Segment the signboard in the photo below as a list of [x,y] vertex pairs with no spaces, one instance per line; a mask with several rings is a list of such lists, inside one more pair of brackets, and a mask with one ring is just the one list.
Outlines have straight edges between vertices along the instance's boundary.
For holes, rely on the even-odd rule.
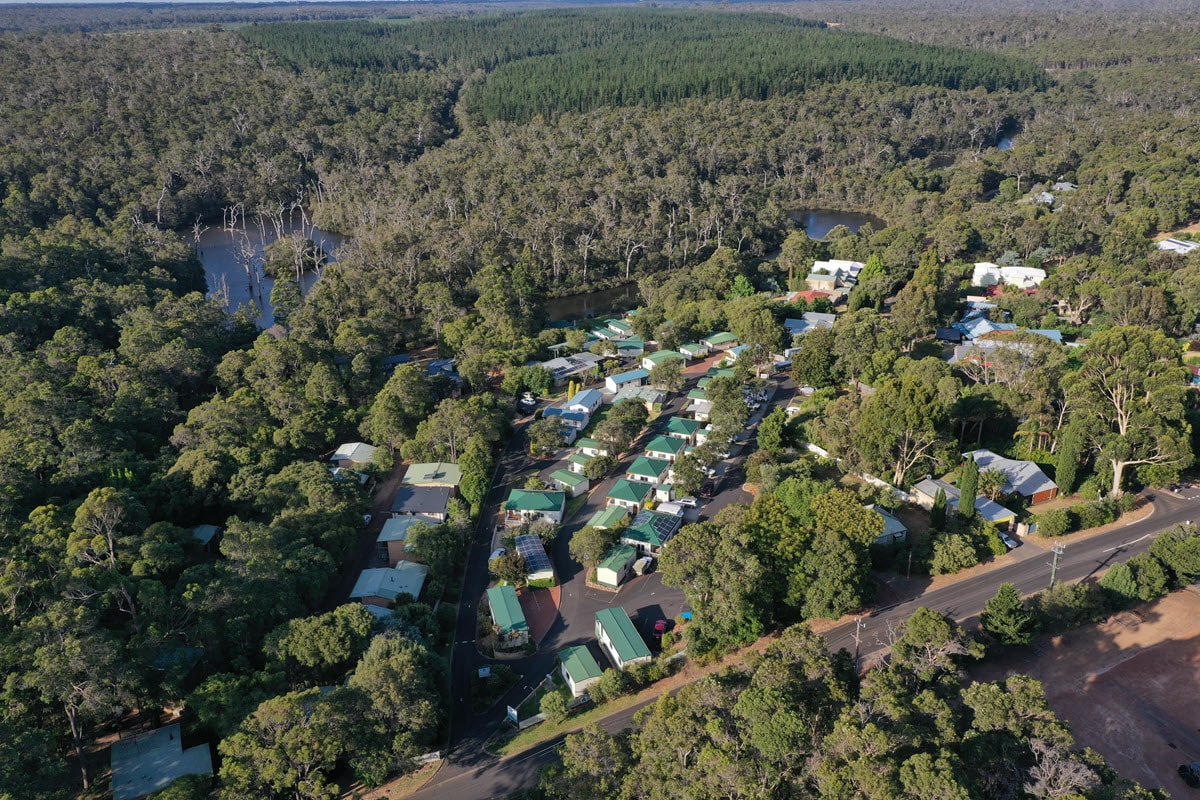
[[511,706],[507,706],[507,718],[515,724],[519,723],[518,722],[518,710]]
[[490,677],[490,666],[483,666],[478,669],[478,677],[482,679]]

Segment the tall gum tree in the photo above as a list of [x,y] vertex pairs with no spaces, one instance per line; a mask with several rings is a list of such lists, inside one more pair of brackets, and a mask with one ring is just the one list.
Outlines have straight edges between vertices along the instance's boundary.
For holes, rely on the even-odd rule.
[[1120,496],[1126,468],[1133,466],[1152,465],[1173,469],[1183,469],[1191,463],[1190,428],[1184,413],[1187,371],[1182,367],[1178,345],[1160,332],[1134,326],[1124,326],[1103,331],[1092,338],[1084,350],[1082,366],[1071,382],[1069,392],[1097,459],[1107,462],[1112,472],[1111,496]]

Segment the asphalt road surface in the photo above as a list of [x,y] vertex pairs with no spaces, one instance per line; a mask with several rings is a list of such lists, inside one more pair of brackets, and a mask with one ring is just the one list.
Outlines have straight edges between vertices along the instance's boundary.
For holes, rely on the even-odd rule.
[[[831,648],[855,652],[855,635],[857,629],[859,657],[864,659],[887,649],[891,632],[920,606],[936,609],[965,624],[971,624],[1002,583],[1011,582],[1025,595],[1049,586],[1053,553],[1026,544],[1003,558],[1010,562],[971,578],[923,594],[916,599],[874,612],[858,621],[836,627],[825,634]],[[484,738],[503,715],[502,711],[472,719],[456,706],[455,723],[465,723],[470,732],[455,742],[448,762],[430,783],[415,796],[425,800],[480,800],[499,797],[535,785],[538,769],[556,759],[561,737],[534,750],[503,760],[487,754],[482,747]],[[1066,546],[1059,558],[1057,581],[1072,582],[1090,578],[1113,564],[1146,551],[1157,534],[1178,524],[1200,519],[1200,494],[1187,489],[1175,493],[1161,491],[1151,498],[1153,511],[1147,518]],[[631,708],[607,718],[601,726],[613,732],[627,726],[638,708]],[[553,653],[545,653],[547,670],[553,666]]]

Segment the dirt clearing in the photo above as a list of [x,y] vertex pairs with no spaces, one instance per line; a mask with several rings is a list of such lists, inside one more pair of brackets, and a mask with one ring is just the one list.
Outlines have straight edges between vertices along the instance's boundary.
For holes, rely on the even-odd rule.
[[1103,754],[1119,773],[1148,787],[1162,787],[1178,798],[1192,793],[1175,772],[1180,763],[1200,760],[1200,615],[1200,590],[1189,589],[1063,636],[1042,639],[1035,650],[1009,656],[971,670],[974,678],[993,681],[1014,673],[1028,674],[1042,681],[1050,705],[1059,717],[1069,722],[1078,745],[1091,747]]

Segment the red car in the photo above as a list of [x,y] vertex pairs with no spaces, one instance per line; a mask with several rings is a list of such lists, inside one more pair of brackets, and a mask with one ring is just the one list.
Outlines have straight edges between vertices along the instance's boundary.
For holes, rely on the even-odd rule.
[[654,637],[657,639],[661,639],[664,633],[666,632],[668,623],[666,619],[661,619],[655,622],[653,630]]

